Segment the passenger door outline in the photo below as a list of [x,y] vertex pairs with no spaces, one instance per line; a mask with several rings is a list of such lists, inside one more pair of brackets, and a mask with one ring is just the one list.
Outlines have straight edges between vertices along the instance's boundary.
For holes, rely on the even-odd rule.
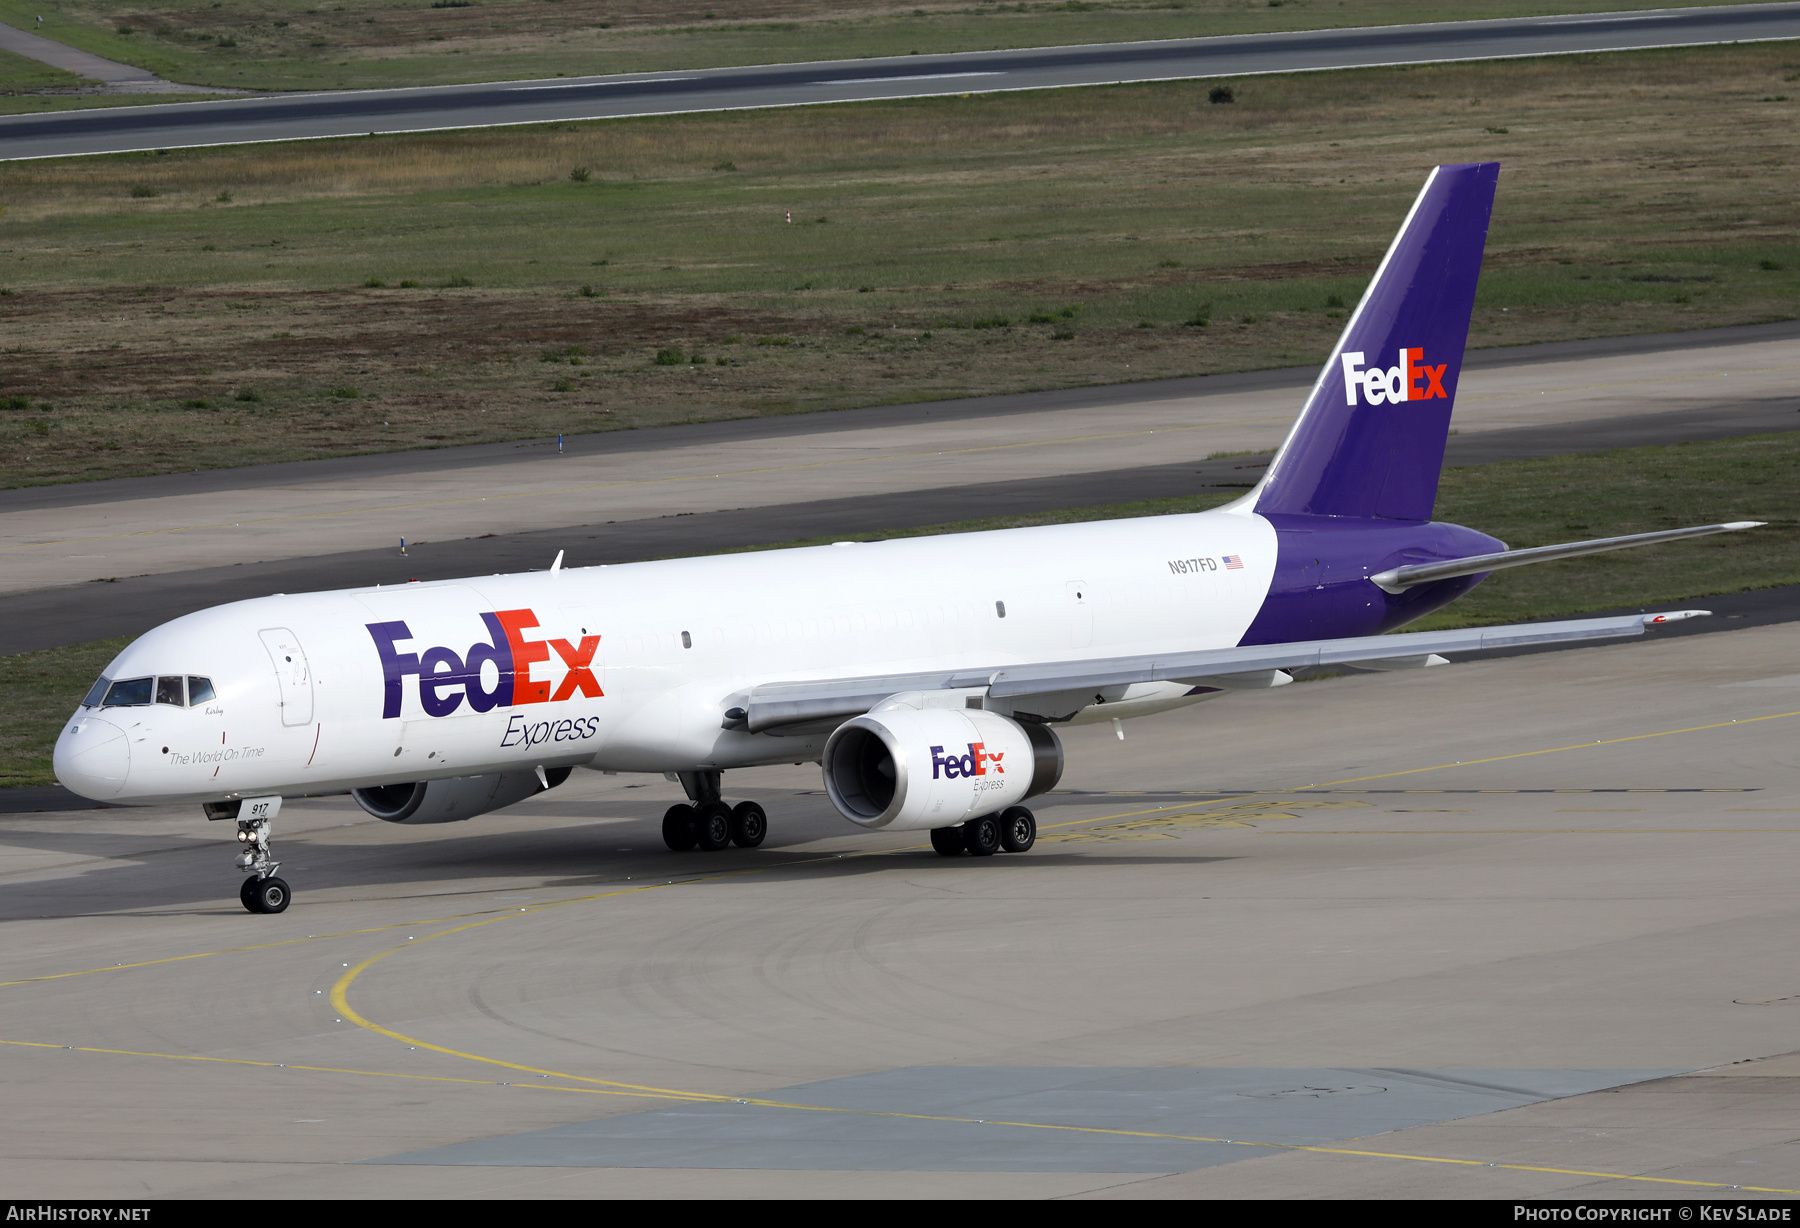
[[289,727],[311,725],[313,716],[314,700],[311,672],[306,656],[297,636],[288,628],[270,628],[259,631],[259,636],[269,654],[278,684],[282,725]]

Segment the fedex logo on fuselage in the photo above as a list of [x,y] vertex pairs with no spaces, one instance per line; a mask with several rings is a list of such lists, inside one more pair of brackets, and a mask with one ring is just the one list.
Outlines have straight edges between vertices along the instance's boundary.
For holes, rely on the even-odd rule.
[[1366,353],[1359,351],[1341,353],[1341,358],[1347,406],[1357,406],[1359,390],[1369,405],[1448,398],[1442,381],[1448,364],[1426,365],[1423,348],[1406,348],[1399,351],[1400,363],[1392,368],[1364,367]]
[[[466,702],[471,711],[482,714],[495,708],[563,701],[577,695],[600,698],[603,694],[591,666],[601,637],[584,635],[578,645],[562,639],[531,639],[525,634],[540,624],[530,608],[480,614],[490,634],[487,641],[477,641],[461,654],[447,647],[430,647],[421,653],[400,651],[399,644],[413,637],[404,620],[366,624],[382,664],[384,681],[383,719],[398,718],[401,713],[405,678],[416,675],[421,706],[429,717],[450,716]],[[552,694],[550,681],[532,678],[534,664],[548,663],[553,650],[567,670]],[[496,667],[492,689],[484,682],[484,667],[491,661]]]
[[932,746],[933,779],[945,778],[950,779],[985,776],[990,764],[995,774],[1005,774],[1001,762],[1005,752],[986,752],[984,743],[968,743],[969,754],[965,755],[943,755],[944,746]]

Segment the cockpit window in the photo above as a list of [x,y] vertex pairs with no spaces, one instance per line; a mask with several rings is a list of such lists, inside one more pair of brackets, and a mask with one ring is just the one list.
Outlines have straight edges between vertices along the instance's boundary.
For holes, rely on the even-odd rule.
[[161,676],[154,678],[142,678],[114,681],[103,677],[96,681],[82,702],[83,707],[103,706],[108,707],[141,706],[153,703],[182,707],[200,705],[216,700],[216,692],[210,679],[197,676]]
[[155,679],[145,678],[122,680],[113,683],[106,695],[103,706],[108,707],[133,706],[143,706],[151,703]]

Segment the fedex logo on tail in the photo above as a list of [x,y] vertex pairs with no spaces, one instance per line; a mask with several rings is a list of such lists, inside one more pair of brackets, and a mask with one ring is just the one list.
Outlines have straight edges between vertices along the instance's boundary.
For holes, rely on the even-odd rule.
[[1361,351],[1341,353],[1346,402],[1350,406],[1357,406],[1359,390],[1369,405],[1448,398],[1442,381],[1448,364],[1426,365],[1422,347],[1399,350],[1400,363],[1392,368],[1365,367],[1365,353]]
[[944,756],[944,746],[932,746],[933,779],[945,778],[950,779],[985,776],[990,763],[995,774],[1005,774],[1001,762],[1005,753],[986,752],[984,743],[968,743],[969,754]]
[[[450,716],[466,702],[471,711],[482,714],[495,708],[564,701],[576,695],[598,698],[604,695],[593,673],[592,664],[601,636],[585,634],[577,645],[562,639],[531,639],[526,633],[540,625],[532,610],[522,609],[480,614],[490,634],[486,641],[478,640],[461,654],[448,647],[430,647],[421,652],[401,651],[399,645],[413,637],[404,620],[366,624],[382,664],[384,680],[383,719],[400,717],[406,677],[417,676],[419,701],[428,716]],[[549,679],[533,679],[533,667],[540,663],[548,664],[553,651],[566,670],[553,693]],[[490,688],[483,673],[490,661],[495,667]]]

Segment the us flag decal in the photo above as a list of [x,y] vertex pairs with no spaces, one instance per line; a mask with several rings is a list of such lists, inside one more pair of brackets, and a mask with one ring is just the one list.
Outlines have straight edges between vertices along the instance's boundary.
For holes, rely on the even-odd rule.
[[1243,565],[1241,556],[1233,555],[1225,555],[1222,559],[1226,569],[1242,569]]

